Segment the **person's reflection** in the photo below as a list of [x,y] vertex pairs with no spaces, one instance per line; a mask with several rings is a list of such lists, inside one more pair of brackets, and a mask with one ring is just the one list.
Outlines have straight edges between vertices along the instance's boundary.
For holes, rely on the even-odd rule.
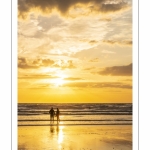
[[59,125],[54,126],[56,125],[50,125],[50,137],[53,138],[55,134],[56,135],[59,137],[59,131],[60,133]]
[[53,135],[54,131],[54,126],[52,125],[50,125],[50,131]]
[[59,132],[59,125],[57,125],[56,127],[57,135]]

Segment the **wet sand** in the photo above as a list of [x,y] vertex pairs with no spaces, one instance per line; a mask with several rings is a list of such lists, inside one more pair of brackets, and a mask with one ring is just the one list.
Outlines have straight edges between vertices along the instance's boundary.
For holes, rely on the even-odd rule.
[[78,125],[80,126],[19,126],[18,129],[18,150],[132,150],[132,126],[130,125],[104,125],[98,126],[90,125],[84,126]]

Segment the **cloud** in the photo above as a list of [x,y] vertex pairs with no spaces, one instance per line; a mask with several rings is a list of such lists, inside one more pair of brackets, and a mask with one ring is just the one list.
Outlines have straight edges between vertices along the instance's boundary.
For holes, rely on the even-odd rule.
[[43,66],[50,66],[54,64],[54,61],[49,59],[43,59],[42,62]]
[[113,12],[118,11],[122,9],[124,9],[128,6],[126,2],[123,1],[118,3],[109,3],[108,2],[110,2],[112,1],[107,1],[107,2],[107,3],[106,3],[102,3],[100,7],[100,11],[105,12],[103,13],[109,12]]
[[73,81],[78,80],[82,80],[82,78],[76,78],[70,77],[68,78],[64,78],[64,80],[68,80]]
[[38,84],[34,84],[26,88],[31,89],[37,89],[35,90],[40,89],[38,90],[43,89],[49,89],[53,87],[53,85],[49,83],[48,84],[42,83]]
[[76,68],[74,65],[72,60],[68,60],[68,68]]
[[88,42],[92,45],[95,44],[96,44],[99,42],[95,40],[92,40]]
[[99,58],[93,58],[95,59],[92,59],[88,62],[99,62]]
[[103,21],[105,21],[108,22],[113,20],[110,18],[102,18],[98,20]]
[[133,80],[131,79],[125,79],[123,80],[117,80],[122,82],[123,81],[127,82],[125,81],[130,82]]
[[29,12],[36,11],[44,13],[52,13],[52,12],[57,10],[59,13],[69,15],[70,11],[70,9],[72,9],[77,12],[82,9],[88,9],[90,13],[91,12],[96,11],[104,13],[113,12],[119,11],[126,8],[128,6],[127,2],[121,1],[117,1],[99,0],[64,0],[66,1],[60,0],[31,0],[33,1],[18,0],[18,13],[19,17],[24,18],[26,17]]
[[[101,89],[103,88],[103,89],[112,88],[113,89],[113,88],[117,88],[117,89],[132,89],[132,85],[131,84],[121,83],[121,82],[73,82],[75,78],[74,79],[72,78],[72,82],[66,82],[66,83],[64,83],[60,86],[65,88],[65,87],[69,87],[69,88],[79,88],[79,89],[84,88],[85,89],[85,88],[95,88],[95,89],[100,89],[101,88]],[[33,84],[27,87],[27,88],[40,89],[40,88],[50,88],[54,86],[54,84],[53,83],[35,83],[35,84]],[[45,78],[44,75],[37,75],[38,76],[40,77],[41,76],[41,78],[34,78],[34,75],[33,78],[32,78],[32,75],[31,78],[30,77],[28,79],[42,79]],[[53,78],[51,75],[49,78],[51,79],[51,78]],[[23,79],[23,77],[18,79]],[[24,77],[24,79],[26,79],[26,77]],[[54,77],[54,78],[57,78],[57,77]],[[36,77],[36,74],[35,77]],[[42,77],[43,76],[43,78]],[[80,78],[79,79],[80,79]]]
[[38,58],[40,59],[31,60],[27,60],[27,59],[23,57],[19,57],[18,60],[18,68],[25,69],[31,69],[43,67],[54,67],[64,69],[71,69],[76,68],[75,65],[74,65],[72,60],[68,60],[66,61],[62,60],[56,61],[49,59],[42,59]]
[[[38,57],[39,56],[47,54],[54,55],[66,55],[70,56],[85,49],[87,49],[98,46],[108,31],[104,28],[107,27],[107,22],[103,22],[99,21],[100,16],[97,15],[93,16],[83,17],[79,22],[79,18],[73,19],[66,19],[62,18],[58,15],[54,14],[47,16],[43,16],[39,15],[38,17],[34,17],[37,15],[33,14],[31,15],[30,16],[30,21],[19,21],[19,25],[18,26],[19,30],[18,43],[18,47],[19,55],[25,56],[26,54],[27,58],[32,53]],[[40,26],[41,30],[38,29]],[[34,32],[32,31],[34,28]]]
[[119,66],[107,67],[105,68],[101,71],[97,72],[98,74],[103,75],[118,76],[132,76],[132,63],[126,66]]
[[116,52],[106,50],[102,50],[102,53],[110,54],[114,54]]
[[33,60],[32,64],[38,66],[43,66],[47,67],[48,66],[52,66],[55,62],[53,60],[47,59],[35,59],[37,60]]
[[29,75],[19,76],[18,79],[50,79],[59,78],[56,76],[54,76],[42,74],[35,74],[33,75]]
[[33,69],[38,68],[38,66],[29,64],[28,63],[26,59],[27,58],[18,58],[18,68],[27,69]]
[[133,87],[129,84],[125,84],[120,82],[73,82],[71,83],[67,83],[63,85],[63,86],[67,87],[65,86],[70,87],[85,88],[121,88],[126,89],[130,89]]
[[72,69],[76,68],[75,65],[74,65],[72,60],[69,60],[67,61],[62,60],[60,61],[53,66],[58,68],[65,69]]
[[114,45],[113,44],[125,45],[132,46],[132,41],[122,41],[108,40],[103,40],[104,43],[110,44]]
[[43,16],[39,16],[37,20],[38,22],[38,24],[37,25],[41,27],[44,31],[48,31],[50,29],[55,28],[59,26],[62,26],[63,24],[63,20],[57,15],[51,15],[50,17],[46,16],[48,17]]
[[94,67],[91,67],[87,68],[82,69],[84,70],[91,70],[96,68]]
[[54,65],[55,62],[53,60],[47,59],[42,59],[28,60],[27,59],[23,57],[19,57],[18,60],[18,68],[25,69],[33,69],[41,67],[45,67]]

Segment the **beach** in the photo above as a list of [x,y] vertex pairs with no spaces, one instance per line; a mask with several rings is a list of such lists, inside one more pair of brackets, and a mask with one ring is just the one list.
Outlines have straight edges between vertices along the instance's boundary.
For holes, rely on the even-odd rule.
[[18,126],[18,150],[114,150],[132,150],[132,125],[59,125],[50,125],[48,126]]

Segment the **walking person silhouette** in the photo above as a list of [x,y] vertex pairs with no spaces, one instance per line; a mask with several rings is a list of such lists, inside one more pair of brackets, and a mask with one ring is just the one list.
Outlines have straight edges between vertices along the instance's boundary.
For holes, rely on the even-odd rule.
[[57,125],[59,120],[60,123],[60,117],[59,119],[60,113],[60,112],[58,108],[57,109],[56,113],[57,121]]
[[50,123],[52,123],[53,122],[54,124],[54,118],[55,112],[53,108],[54,107],[52,107],[49,112],[50,116]]

